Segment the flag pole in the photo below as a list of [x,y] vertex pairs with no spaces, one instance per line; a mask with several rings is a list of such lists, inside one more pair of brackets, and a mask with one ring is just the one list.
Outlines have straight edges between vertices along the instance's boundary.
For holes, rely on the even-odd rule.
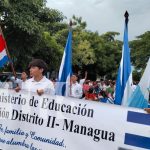
[[[70,20],[69,25],[69,32],[72,32],[72,24],[73,26],[72,20]],[[70,94],[69,94],[70,96],[72,92],[72,88],[71,90],[72,87],[71,80],[71,73],[70,75]]]
[[127,10],[124,15],[125,19],[126,26],[127,26],[129,19],[128,20],[129,14]]
[[72,24],[73,26],[72,20],[70,20],[69,25],[69,30],[72,30]]
[[[6,41],[5,40],[6,53],[9,59],[9,61],[13,74],[16,80],[16,73],[12,62],[11,59],[8,49]],[[2,35],[3,39],[5,39],[4,36],[1,26],[0,27],[0,32]]]

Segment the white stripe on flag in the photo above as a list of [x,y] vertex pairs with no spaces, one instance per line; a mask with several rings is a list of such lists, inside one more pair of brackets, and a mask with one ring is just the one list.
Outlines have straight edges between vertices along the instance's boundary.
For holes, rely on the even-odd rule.
[[133,92],[132,85],[132,72],[131,72],[127,82],[124,90],[124,94],[122,100],[122,105],[127,105],[127,102],[129,98]]
[[147,64],[146,68],[142,77],[138,85],[128,100],[128,101],[127,105],[131,107],[141,108],[145,108],[148,107],[149,93],[148,87],[149,89],[150,87],[150,77],[149,79],[150,71],[150,58]]
[[65,61],[66,54],[65,50],[64,52],[61,63],[59,73],[58,80],[59,78],[58,82],[59,81],[62,75],[62,73]]
[[67,77],[66,83],[66,87],[65,96],[67,96],[67,97],[71,96],[71,89],[70,85],[71,87],[70,82],[70,72]]
[[144,98],[148,100],[149,98],[149,93],[148,88],[150,88],[150,58],[149,58],[148,62],[143,75],[139,83],[140,88],[144,96]]
[[1,60],[6,56],[7,56],[5,48],[1,53],[0,51],[0,60]]
[[120,64],[120,70],[121,68],[120,73],[120,81],[122,87],[122,83],[123,73],[123,65],[124,53],[124,46],[123,44],[122,51],[122,56]]

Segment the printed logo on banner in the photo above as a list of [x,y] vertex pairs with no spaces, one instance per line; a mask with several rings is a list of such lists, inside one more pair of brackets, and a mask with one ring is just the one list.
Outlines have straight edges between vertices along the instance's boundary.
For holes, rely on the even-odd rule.
[[[147,137],[139,135],[129,133],[125,133],[125,137],[124,144],[137,147],[146,149],[150,149],[150,137]],[[141,113],[137,112],[128,111],[127,118],[127,122],[129,122],[143,125],[150,126],[150,115],[148,114]]]

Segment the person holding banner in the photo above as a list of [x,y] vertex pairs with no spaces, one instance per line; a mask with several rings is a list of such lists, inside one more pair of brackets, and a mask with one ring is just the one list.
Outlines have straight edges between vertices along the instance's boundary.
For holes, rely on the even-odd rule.
[[43,75],[45,74],[47,70],[47,66],[45,62],[43,60],[39,59],[35,59],[33,60],[29,63],[29,69],[31,78],[27,80],[24,86],[24,89],[31,92],[35,92],[39,95],[41,95],[45,93],[46,94],[54,95],[55,91],[54,93],[54,86],[52,82]]

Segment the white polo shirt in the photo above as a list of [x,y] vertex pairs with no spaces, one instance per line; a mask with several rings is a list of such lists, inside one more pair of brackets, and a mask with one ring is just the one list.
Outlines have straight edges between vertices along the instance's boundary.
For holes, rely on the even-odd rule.
[[70,96],[76,98],[81,98],[83,93],[82,88],[82,86],[77,82],[75,83],[74,83],[71,85]]
[[55,93],[54,86],[52,82],[44,76],[43,77],[39,82],[38,80],[38,82],[33,79],[35,78],[27,79],[29,80],[25,81],[24,90],[26,90],[32,92],[37,92],[37,90],[39,90],[43,89],[45,94],[47,94],[54,95]]

